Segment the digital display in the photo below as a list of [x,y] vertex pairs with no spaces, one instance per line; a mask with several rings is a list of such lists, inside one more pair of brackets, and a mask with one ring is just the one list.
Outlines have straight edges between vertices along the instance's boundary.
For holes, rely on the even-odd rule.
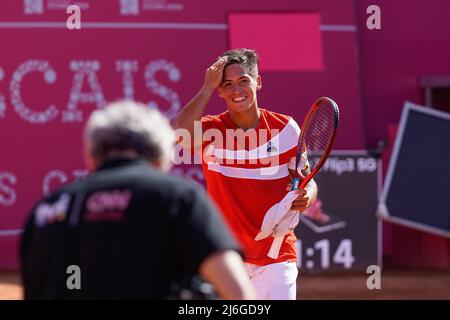
[[229,15],[229,34],[231,47],[236,48],[242,47],[247,48],[254,48],[259,54],[261,59],[260,68],[261,71],[321,71],[323,67],[322,39],[320,29],[320,15],[317,13],[297,13],[233,13]]

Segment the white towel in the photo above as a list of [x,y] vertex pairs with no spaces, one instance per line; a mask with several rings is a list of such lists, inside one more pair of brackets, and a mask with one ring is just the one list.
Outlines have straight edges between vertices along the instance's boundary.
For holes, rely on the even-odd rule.
[[282,200],[271,207],[266,213],[261,226],[260,231],[255,238],[256,241],[264,239],[270,236],[274,237],[271,248],[268,253],[268,256],[273,259],[277,259],[285,235],[287,234],[297,226],[299,222],[299,216],[300,212],[296,210],[290,210],[293,202],[298,196],[297,191],[290,191]]

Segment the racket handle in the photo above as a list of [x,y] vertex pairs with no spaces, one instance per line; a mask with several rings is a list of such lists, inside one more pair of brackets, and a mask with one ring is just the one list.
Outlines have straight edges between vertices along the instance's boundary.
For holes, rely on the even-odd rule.
[[292,190],[291,188],[292,192],[293,190],[297,190],[299,186],[299,178],[297,177],[295,178],[294,178],[292,186]]

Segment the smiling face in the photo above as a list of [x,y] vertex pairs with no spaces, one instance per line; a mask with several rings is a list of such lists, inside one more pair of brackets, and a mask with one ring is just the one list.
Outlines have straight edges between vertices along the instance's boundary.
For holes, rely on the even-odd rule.
[[244,65],[236,63],[227,66],[224,71],[222,82],[218,88],[219,96],[226,101],[227,107],[230,112],[244,112],[252,108],[257,107],[257,98],[256,91],[262,87],[261,82],[261,77],[257,75],[253,77],[252,76]]

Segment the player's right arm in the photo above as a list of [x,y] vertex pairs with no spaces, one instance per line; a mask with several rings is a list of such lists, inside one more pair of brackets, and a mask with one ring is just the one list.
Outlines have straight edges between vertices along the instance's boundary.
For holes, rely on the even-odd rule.
[[202,142],[201,136],[197,137],[194,136],[195,121],[200,122],[206,107],[214,91],[220,84],[222,80],[224,66],[227,60],[227,57],[220,57],[217,61],[206,70],[204,84],[192,100],[187,103],[178,116],[174,125],[175,129],[184,129],[188,130],[192,141],[178,141],[181,145],[189,150],[191,150],[201,146]]

